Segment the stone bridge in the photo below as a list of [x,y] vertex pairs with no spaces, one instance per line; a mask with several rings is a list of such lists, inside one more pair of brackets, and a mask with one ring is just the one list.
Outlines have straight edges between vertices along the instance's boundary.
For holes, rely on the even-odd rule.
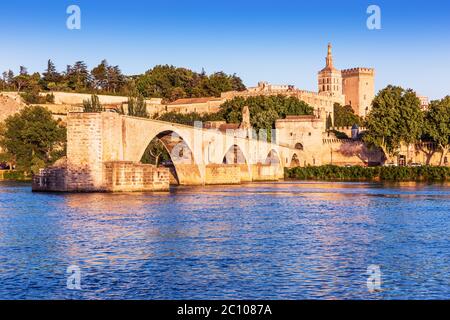
[[[253,138],[251,130],[232,130],[224,133],[214,129],[207,129],[148,119],[126,116],[111,112],[100,113],[69,113],[67,119],[67,163],[42,170],[34,179],[33,191],[78,191],[82,192],[101,191],[126,191],[167,190],[169,181],[183,185],[228,184],[235,184],[243,182],[277,180],[283,178],[284,167],[297,166],[303,151]],[[142,157],[149,144],[154,138],[159,138],[171,156],[174,168],[158,168],[140,163]]]

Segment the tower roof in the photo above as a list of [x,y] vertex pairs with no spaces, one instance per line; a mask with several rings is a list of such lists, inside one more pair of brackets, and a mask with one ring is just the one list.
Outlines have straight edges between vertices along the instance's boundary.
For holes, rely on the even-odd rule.
[[325,68],[320,71],[320,72],[331,71],[340,71],[336,69],[333,64],[332,50],[332,46],[331,43],[328,43],[328,50],[326,60],[326,64]]

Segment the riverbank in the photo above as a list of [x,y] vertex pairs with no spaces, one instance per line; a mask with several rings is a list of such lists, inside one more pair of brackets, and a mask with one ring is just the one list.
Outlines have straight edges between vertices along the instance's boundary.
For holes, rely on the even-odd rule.
[[30,181],[32,180],[32,176],[23,171],[9,170],[0,170],[0,181]]
[[327,166],[286,168],[285,171],[285,179],[304,180],[342,181],[450,181],[450,167],[434,167],[430,166],[414,167],[362,167],[358,166],[348,167],[341,167],[330,165],[325,165]]

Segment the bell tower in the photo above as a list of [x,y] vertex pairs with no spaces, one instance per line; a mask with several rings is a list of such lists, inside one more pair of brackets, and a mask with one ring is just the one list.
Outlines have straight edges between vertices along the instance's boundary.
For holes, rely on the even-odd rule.
[[328,50],[326,60],[326,64],[325,68],[318,72],[318,92],[328,94],[331,96],[338,96],[342,95],[342,76],[341,71],[335,68],[333,63],[332,48],[331,42],[328,45]]

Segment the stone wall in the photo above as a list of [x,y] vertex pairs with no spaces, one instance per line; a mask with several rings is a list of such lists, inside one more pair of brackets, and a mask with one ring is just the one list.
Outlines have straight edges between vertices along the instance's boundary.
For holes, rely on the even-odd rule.
[[248,164],[238,164],[240,168],[240,178],[241,182],[251,182],[252,180],[252,174],[249,168]]
[[102,113],[72,113],[68,115],[70,119],[67,124],[67,179],[68,189],[76,191],[78,190],[87,191],[98,191],[102,190],[103,185],[103,160]]
[[153,165],[122,161],[104,162],[104,174],[105,180],[104,185],[105,191],[112,192],[126,192],[149,191],[169,191],[169,169],[165,168],[157,168]]
[[103,173],[104,180],[102,184],[97,186],[93,189],[91,180],[88,173],[79,170],[75,170],[65,167],[51,167],[40,170],[39,174],[33,177],[32,191],[61,192],[90,192],[94,191],[101,192],[126,192],[149,191],[169,191],[169,169],[165,168],[157,168],[152,165],[121,161],[112,161],[103,163]]
[[326,131],[325,124],[326,119],[323,119],[312,116],[299,116],[297,117],[290,117],[283,119],[276,120],[275,126],[276,128],[276,134],[277,142],[283,145],[286,145],[292,148],[296,148],[296,144],[299,149],[312,150],[322,144],[322,133]]
[[280,172],[280,167],[269,164],[265,164],[257,163],[259,164],[252,165],[252,180],[255,181],[276,181],[282,178],[284,173]]
[[64,192],[68,191],[67,181],[66,177],[67,177],[67,168],[45,168],[40,170],[39,174],[33,176],[32,189],[34,191],[57,192]]
[[376,149],[369,149],[362,141],[347,139],[342,139],[329,138],[323,139],[323,143],[319,157],[321,160],[320,164],[325,165],[329,164],[341,166],[349,165],[356,166],[379,165],[383,162],[383,153]]
[[220,184],[237,184],[241,183],[241,170],[240,165],[228,164],[210,164],[206,166],[205,175],[205,183],[209,185]]
[[[54,99],[54,104],[73,105],[80,105],[84,103],[82,101],[91,99],[91,94],[76,93],[64,92],[52,92],[55,98]],[[98,95],[101,104],[120,104],[128,101],[128,98],[124,96],[100,95]],[[45,94],[47,93],[42,93]]]

